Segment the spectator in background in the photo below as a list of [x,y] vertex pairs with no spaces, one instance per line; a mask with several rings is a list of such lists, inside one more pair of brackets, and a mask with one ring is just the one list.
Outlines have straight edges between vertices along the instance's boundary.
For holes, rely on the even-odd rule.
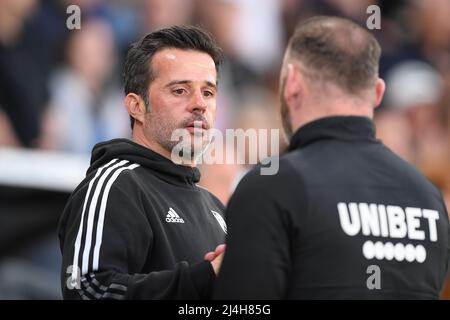
[[[442,95],[442,82],[441,78],[434,68],[428,64],[420,61],[413,60],[400,63],[393,67],[386,76],[387,87],[385,104],[387,110],[385,112],[398,112],[404,116],[410,127],[411,139],[409,144],[412,162],[419,166],[427,162],[434,162],[447,157],[447,152],[446,148],[447,140],[443,127],[439,123],[439,111],[438,104]],[[386,128],[390,134],[397,134],[397,132]]]
[[[450,2],[445,0],[437,0],[425,3],[424,1],[414,0],[409,3],[405,21],[408,29],[411,33],[412,37],[422,56],[422,60],[431,65],[435,78],[439,78],[440,98],[425,106],[411,109],[415,114],[413,119],[415,123],[427,121],[426,134],[422,128],[414,128],[419,139],[423,141],[415,151],[421,156],[416,159],[421,169],[432,177],[446,177],[444,182],[442,178],[436,179],[436,183],[442,186],[447,193],[447,199],[450,199],[450,177],[447,173],[450,166],[450,45],[450,21],[447,16],[450,9]],[[436,139],[430,139],[426,142],[419,136],[423,135],[430,136],[431,132]],[[432,114],[432,119],[428,120],[420,118],[428,118]],[[409,81],[402,78],[403,83]]]
[[217,124],[216,127],[223,130],[233,125],[233,121],[237,116],[238,110],[245,97],[246,91],[254,87],[259,87],[263,86],[261,79],[253,72],[249,66],[242,61],[238,53],[237,43],[238,31],[236,27],[239,20],[239,6],[232,1],[224,0],[198,0],[198,12],[197,16],[198,22],[213,34],[224,51],[225,60],[221,70],[221,92],[218,98]]
[[[272,71],[276,67],[278,68],[282,54],[283,40],[281,16],[281,4],[279,0],[267,0],[263,1],[257,0],[234,0],[233,2],[236,6],[236,16],[235,23],[230,27],[234,35],[233,40],[236,53],[242,63],[250,68],[256,74],[261,77]],[[256,34],[262,35],[256,38]]]
[[142,28],[145,33],[154,31],[158,29],[175,25],[184,25],[191,24],[195,7],[195,2],[192,0],[144,0],[144,19]]
[[97,142],[110,139],[114,137],[129,137],[129,124],[127,113],[123,105],[123,96],[116,79],[112,78],[112,74],[116,61],[114,40],[112,31],[109,25],[100,19],[93,19],[84,23],[81,30],[70,33],[65,53],[66,57],[66,64],[53,74],[50,85],[51,101],[45,124],[45,146],[49,148],[80,153],[90,153],[91,149]]
[[[40,126],[41,114],[47,101],[46,81],[48,72],[38,52],[39,48],[34,47],[36,37],[29,36],[31,31],[30,18],[35,15],[38,8],[38,2],[34,0],[1,0],[0,5],[0,123],[5,123],[0,132],[0,139],[4,144],[29,147],[37,147],[40,133]],[[31,33],[38,34],[42,30],[36,29]]]

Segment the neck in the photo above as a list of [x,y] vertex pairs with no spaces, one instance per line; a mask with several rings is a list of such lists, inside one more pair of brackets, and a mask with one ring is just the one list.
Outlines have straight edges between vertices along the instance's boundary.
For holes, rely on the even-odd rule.
[[309,104],[296,109],[299,111],[291,116],[292,122],[293,132],[296,132],[298,129],[311,122],[322,118],[336,116],[360,116],[372,119],[374,110],[370,105],[371,104],[358,99],[356,100],[338,101],[326,103]]

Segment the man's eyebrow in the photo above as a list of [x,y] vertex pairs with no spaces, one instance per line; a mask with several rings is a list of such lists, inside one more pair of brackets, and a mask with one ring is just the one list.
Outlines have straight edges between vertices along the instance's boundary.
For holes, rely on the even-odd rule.
[[170,82],[165,86],[168,87],[169,87],[173,85],[180,84],[188,84],[192,82],[193,81],[187,80],[175,80]]
[[[178,84],[189,84],[193,82],[190,80],[175,80],[170,82],[165,86],[168,87]],[[213,84],[215,83],[209,81],[205,81],[205,84],[206,82],[207,86],[212,87],[215,89],[217,89],[217,84]]]
[[212,87],[217,90],[217,82],[215,83],[209,82],[211,81],[206,81],[206,84],[210,87]]

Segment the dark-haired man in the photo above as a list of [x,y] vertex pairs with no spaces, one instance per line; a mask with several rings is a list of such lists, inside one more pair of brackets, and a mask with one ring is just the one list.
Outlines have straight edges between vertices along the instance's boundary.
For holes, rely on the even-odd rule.
[[227,299],[435,299],[439,296],[448,266],[449,252],[449,225],[447,213],[441,194],[432,184],[411,166],[392,153],[375,138],[375,130],[372,120],[374,108],[380,104],[384,91],[384,82],[377,77],[380,48],[374,37],[361,27],[345,19],[332,17],[315,17],[298,26],[288,45],[281,74],[281,112],[285,131],[290,140],[289,152],[280,161],[278,175],[259,175],[259,170],[254,170],[244,177],[231,199],[226,213],[228,226],[227,249],[217,283],[215,298]]
[[209,297],[223,255],[223,242],[226,230],[222,216],[223,206],[212,194],[196,185],[201,176],[195,165],[195,153],[184,155],[186,162],[182,165],[175,164],[171,159],[172,150],[179,141],[171,141],[173,131],[182,129],[192,136],[192,141],[185,142],[194,145],[195,139],[200,139],[200,149],[207,143],[206,136],[201,133],[213,126],[216,107],[217,73],[222,58],[221,51],[210,36],[200,28],[175,26],[148,34],[130,48],[126,59],[124,71],[125,89],[125,104],[132,121],[132,140],[118,139],[97,144],[93,149],[91,163],[86,177],[71,195],[59,224],[59,234],[63,259],[61,280],[64,298],[79,299],[204,299]]

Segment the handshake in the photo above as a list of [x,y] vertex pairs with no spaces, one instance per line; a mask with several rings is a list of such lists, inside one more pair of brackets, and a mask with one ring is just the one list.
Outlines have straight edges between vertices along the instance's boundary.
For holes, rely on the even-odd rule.
[[215,251],[212,251],[205,254],[204,259],[205,260],[210,262],[213,268],[216,275],[217,276],[219,272],[222,262],[225,250],[226,245],[225,244],[221,244],[216,247]]

